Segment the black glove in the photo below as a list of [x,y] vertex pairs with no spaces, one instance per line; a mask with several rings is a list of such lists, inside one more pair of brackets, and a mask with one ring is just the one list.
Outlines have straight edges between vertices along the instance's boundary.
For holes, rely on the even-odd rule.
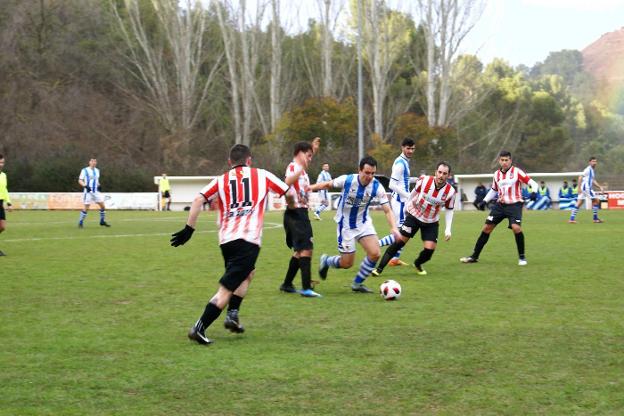
[[86,186],[85,188],[87,192],[92,192],[92,190],[90,186]]
[[193,233],[196,230],[187,224],[185,228],[173,234],[170,242],[173,247],[177,247],[186,243],[191,238]]
[[478,203],[478,206],[480,210],[485,210],[485,209],[487,205],[488,204],[484,201],[482,201]]

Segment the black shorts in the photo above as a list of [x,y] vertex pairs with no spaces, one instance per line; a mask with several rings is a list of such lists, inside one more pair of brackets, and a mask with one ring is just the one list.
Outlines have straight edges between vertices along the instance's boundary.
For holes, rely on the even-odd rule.
[[165,191],[162,193],[162,197],[165,198],[170,198],[171,196],[170,197],[170,193],[169,191]]
[[225,273],[218,282],[231,291],[235,291],[255,268],[255,264],[261,248],[257,245],[241,239],[239,239],[220,245],[225,264]]
[[496,203],[492,208],[485,222],[487,224],[492,224],[496,225],[503,221],[506,217],[508,219],[509,223],[508,229],[513,224],[521,225],[523,204],[522,201],[514,204],[506,204]]
[[296,251],[307,250],[313,249],[313,233],[311,223],[309,219],[307,208],[297,208],[295,209],[286,209],[284,215],[284,223],[283,223],[286,234],[286,243],[288,247]]
[[6,220],[6,215],[4,207],[4,201],[2,200],[0,200],[0,220]]
[[421,230],[421,237],[422,241],[432,241],[437,243],[438,234],[439,230],[439,222],[431,223],[425,223],[419,220],[415,217],[408,213],[407,213],[404,221],[399,230],[402,235],[409,238],[413,238],[418,231]]

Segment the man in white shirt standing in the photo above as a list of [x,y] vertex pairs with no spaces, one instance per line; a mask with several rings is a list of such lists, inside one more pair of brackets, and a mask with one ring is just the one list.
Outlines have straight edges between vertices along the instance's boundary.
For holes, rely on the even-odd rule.
[[97,167],[97,159],[93,156],[89,162],[88,166],[82,169],[79,177],[78,182],[83,188],[83,200],[84,208],[81,212],[78,227],[83,228],[85,219],[90,206],[92,203],[96,203],[100,208],[100,225],[106,227],[111,227],[105,220],[105,211],[104,196],[100,191],[100,184],[99,180],[100,176],[100,172]]
[[[393,164],[389,187],[392,191],[390,203],[399,230],[405,219],[405,204],[410,195],[409,189],[410,173],[409,163],[416,147],[413,139],[409,138],[404,138],[401,144],[402,152],[395,160]],[[399,250],[389,262],[390,266],[404,266],[408,264],[399,259],[402,250]],[[395,242],[394,236],[390,234],[379,240],[379,244],[381,247],[389,245]]]
[[[314,213],[315,220],[321,220],[320,214],[329,207],[329,198],[328,191],[325,189],[318,192],[318,195],[320,199],[320,204]],[[322,166],[322,170],[318,175],[316,183],[331,181],[332,179],[331,175],[329,171],[330,168],[328,163],[324,163]]]

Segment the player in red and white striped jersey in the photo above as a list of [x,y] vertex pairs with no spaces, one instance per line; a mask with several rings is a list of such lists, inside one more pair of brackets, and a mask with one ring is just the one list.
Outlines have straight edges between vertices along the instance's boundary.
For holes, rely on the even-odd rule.
[[399,230],[401,236],[385,252],[379,265],[372,275],[379,276],[384,268],[397,252],[420,230],[423,243],[423,249],[414,263],[418,275],[424,275],[428,273],[421,267],[424,263],[430,260],[436,248],[438,235],[440,211],[445,206],[445,241],[449,241],[451,237],[451,230],[455,197],[455,189],[446,182],[452,167],[446,162],[438,162],[434,176],[423,175],[419,178],[406,203],[407,214],[404,221]]
[[[311,272],[311,260],[313,249],[313,233],[308,211],[308,203],[310,192],[314,190],[315,185],[310,185],[309,177],[306,171],[314,155],[320,147],[320,138],[316,137],[312,142],[299,142],[294,145],[293,160],[288,166],[286,172],[286,179],[299,175],[288,193],[292,198],[292,203],[288,204],[287,208],[284,213],[284,225],[287,246],[293,250],[293,254],[290,259],[288,268],[283,282],[280,286],[281,291],[287,293],[299,293],[305,297],[322,297],[312,289]],[[292,282],[300,269],[301,271],[302,289],[298,292]]]
[[227,267],[219,282],[219,289],[207,305],[203,314],[189,332],[188,337],[204,346],[213,342],[205,336],[205,331],[218,317],[227,304],[228,310],[224,324],[226,328],[236,333],[245,331],[238,318],[238,311],[255,272],[255,263],[259,253],[261,240],[265,201],[269,191],[282,195],[286,194],[290,186],[299,176],[294,176],[285,183],[267,170],[251,168],[251,154],[248,147],[240,144],[230,149],[229,162],[231,169],[208,184],[193,201],[185,228],[172,236],[171,245],[175,247],[185,244],[192,236],[200,212],[204,203],[213,198],[218,198],[219,214],[219,244]]
[[521,226],[523,201],[521,194],[521,183],[527,184],[535,190],[539,185],[522,170],[512,165],[511,153],[507,151],[500,151],[499,160],[500,169],[495,172],[491,189],[480,204],[485,205],[497,196],[497,202],[491,210],[476,244],[471,256],[461,258],[460,261],[464,263],[476,263],[482,250],[487,242],[491,233],[497,225],[505,219],[509,220],[509,228],[514,232],[519,258],[518,263],[521,267],[527,264],[525,253],[525,241]]

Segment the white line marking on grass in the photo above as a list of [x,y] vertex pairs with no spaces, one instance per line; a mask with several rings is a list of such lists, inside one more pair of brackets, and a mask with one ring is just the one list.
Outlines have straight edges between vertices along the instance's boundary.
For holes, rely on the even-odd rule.
[[[4,243],[9,242],[30,242],[62,240],[83,240],[99,238],[116,238],[139,237],[162,236],[171,236],[172,232],[168,232],[164,233],[150,233],[128,234],[93,235],[80,237],[38,237],[18,239],[4,239],[0,240]],[[281,228],[282,224],[266,222],[264,229],[272,229]],[[219,230],[207,230],[205,231],[196,231],[195,234],[215,233]]]

